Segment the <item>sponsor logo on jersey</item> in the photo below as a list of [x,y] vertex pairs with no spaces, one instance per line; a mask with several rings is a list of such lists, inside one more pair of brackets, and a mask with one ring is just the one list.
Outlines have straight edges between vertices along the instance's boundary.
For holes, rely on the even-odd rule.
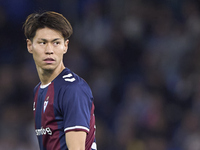
[[49,95],[44,102],[44,105],[43,112],[45,112],[47,106],[49,101],[48,102],[49,98]]
[[76,80],[71,73],[68,74],[63,76],[63,79],[66,81],[70,82],[74,82]]
[[49,134],[47,135],[52,135],[52,132],[50,128],[49,127],[45,128],[41,127],[41,129],[35,129],[36,134],[37,136],[44,135]]
[[35,111],[35,101],[33,104],[33,111]]

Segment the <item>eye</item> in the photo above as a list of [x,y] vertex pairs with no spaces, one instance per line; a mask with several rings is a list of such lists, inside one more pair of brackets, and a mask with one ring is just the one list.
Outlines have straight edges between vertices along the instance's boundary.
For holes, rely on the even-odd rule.
[[45,41],[44,41],[37,42],[41,45],[45,45],[47,43]]
[[57,41],[53,43],[55,46],[61,44],[59,43],[61,42]]

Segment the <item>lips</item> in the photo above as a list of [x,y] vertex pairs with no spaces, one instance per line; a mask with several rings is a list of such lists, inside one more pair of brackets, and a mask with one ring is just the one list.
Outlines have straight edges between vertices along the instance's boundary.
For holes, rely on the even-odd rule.
[[53,58],[47,58],[43,60],[47,63],[51,63],[55,61]]
[[52,58],[48,58],[44,59],[44,61],[54,61],[54,59]]

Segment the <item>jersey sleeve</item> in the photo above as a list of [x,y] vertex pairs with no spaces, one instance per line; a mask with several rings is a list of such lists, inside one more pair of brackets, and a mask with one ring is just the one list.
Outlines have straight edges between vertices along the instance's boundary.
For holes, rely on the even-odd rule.
[[91,93],[90,88],[84,85],[77,84],[73,84],[73,85],[66,87],[62,100],[61,108],[63,115],[64,126],[64,130],[65,132],[74,131],[84,131],[88,133],[89,131],[90,125],[90,121],[92,102],[92,98],[93,100]]

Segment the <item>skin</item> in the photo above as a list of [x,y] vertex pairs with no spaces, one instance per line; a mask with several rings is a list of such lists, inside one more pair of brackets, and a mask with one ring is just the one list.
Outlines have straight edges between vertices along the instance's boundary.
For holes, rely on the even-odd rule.
[[[34,40],[27,39],[27,46],[28,52],[32,54],[34,59],[37,71],[42,85],[46,85],[52,81],[62,72],[65,67],[63,63],[63,55],[67,52],[69,41],[70,40],[64,40],[64,38],[61,33],[62,32],[45,27],[46,28],[38,29],[33,39]],[[86,132],[80,131],[72,131],[65,133],[66,143],[69,150],[85,150],[85,148]]]
[[44,85],[49,83],[59,74],[60,74],[65,67],[63,63],[63,55],[67,52],[69,40],[64,41],[64,39],[59,31],[57,31],[47,28],[37,29],[35,36],[32,41],[29,39],[27,39],[27,48],[29,52],[33,55],[33,58],[35,62],[38,74],[42,84]]

